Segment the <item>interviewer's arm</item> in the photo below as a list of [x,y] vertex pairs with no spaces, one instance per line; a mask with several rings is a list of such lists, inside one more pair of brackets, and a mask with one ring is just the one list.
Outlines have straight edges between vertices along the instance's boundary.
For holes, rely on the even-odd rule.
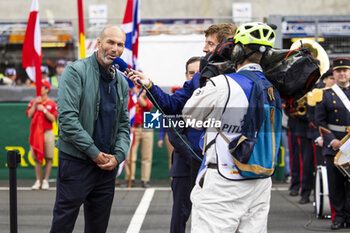
[[[140,79],[145,86],[150,88],[148,88],[154,98],[165,113],[169,115],[181,114],[183,108],[188,99],[192,96],[193,92],[198,86],[200,73],[196,73],[191,80],[185,82],[182,88],[178,89],[172,96],[166,93],[158,86],[150,82],[150,79],[140,72],[135,72],[135,75],[129,74],[128,77],[136,83],[136,79]],[[147,97],[151,100],[153,104],[157,107],[157,106],[154,102],[153,98],[147,93]]]

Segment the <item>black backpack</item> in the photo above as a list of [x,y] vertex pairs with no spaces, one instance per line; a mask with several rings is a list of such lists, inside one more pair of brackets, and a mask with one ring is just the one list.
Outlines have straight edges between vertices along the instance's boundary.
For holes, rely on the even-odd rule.
[[[264,54],[261,60],[261,65],[264,71],[265,76],[275,87],[279,91],[282,98],[289,100],[301,97],[309,91],[310,91],[320,76],[320,73],[317,60],[312,57],[309,50],[305,48],[296,50],[276,49],[268,49]],[[199,83],[200,87],[204,86],[208,79],[208,78],[223,74],[231,73],[235,72],[234,63],[231,59],[232,52],[234,47],[234,38],[229,38],[218,45],[214,51],[209,53],[201,59],[200,66],[200,76]]]
[[264,55],[261,61],[261,65],[264,71],[264,74],[269,81],[273,84],[280,93],[281,97],[287,100],[292,98],[298,99],[312,89],[316,82],[320,77],[320,72],[317,60],[312,57],[309,50],[305,48],[295,50],[279,49],[269,49]]

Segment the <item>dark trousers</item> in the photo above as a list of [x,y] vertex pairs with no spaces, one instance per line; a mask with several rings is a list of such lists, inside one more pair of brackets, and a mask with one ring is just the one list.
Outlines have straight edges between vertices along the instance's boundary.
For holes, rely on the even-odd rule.
[[173,194],[173,202],[172,215],[171,220],[170,233],[185,233],[186,226],[186,222],[187,222],[190,215],[191,211],[192,204],[190,199],[190,195],[192,188],[191,183],[191,179],[190,175],[185,177],[173,177],[171,185],[172,190]]
[[86,161],[75,159],[74,160],[60,159],[57,176],[57,181],[56,200],[53,212],[53,219],[50,233],[69,233],[73,231],[74,227],[79,211],[81,205],[84,203],[85,233],[105,233],[107,229],[114,194],[116,169],[112,171],[103,171],[91,161]]
[[350,185],[348,180],[342,174],[334,164],[334,156],[326,156],[326,161],[327,173],[329,193],[330,202],[336,214],[333,219],[333,222],[337,222],[341,223],[345,222],[350,223]]
[[299,191],[300,187],[300,150],[298,140],[298,138],[292,130],[289,131],[290,145],[290,149],[291,173],[291,183],[290,190],[294,190]]
[[315,161],[315,157],[312,140],[308,138],[304,137],[299,137],[299,142],[302,160],[302,175],[301,196],[304,197],[309,197],[314,185],[314,181]]
[[318,146],[315,146],[316,160],[316,165],[321,165],[325,166],[325,159],[322,153],[322,147]]

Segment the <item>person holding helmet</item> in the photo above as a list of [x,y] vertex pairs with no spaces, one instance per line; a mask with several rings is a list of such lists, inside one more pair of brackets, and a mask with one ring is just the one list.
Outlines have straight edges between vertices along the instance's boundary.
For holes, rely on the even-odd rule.
[[[247,23],[239,27],[234,38],[234,48],[232,54],[232,60],[235,64],[237,73],[219,75],[208,79],[205,86],[194,91],[192,96],[185,105],[182,116],[187,120],[205,121],[209,119],[221,120],[221,128],[206,128],[206,138],[204,142],[205,160],[203,168],[199,173],[196,184],[191,193],[192,209],[192,232],[209,232],[213,233],[232,232],[267,232],[267,222],[270,205],[271,189],[272,182],[270,177],[259,179],[251,179],[241,175],[236,166],[228,147],[227,140],[231,141],[241,136],[244,117],[247,113],[250,106],[250,98],[256,98],[253,92],[257,90],[255,85],[263,82],[253,82],[248,76],[255,76],[256,80],[263,80],[272,86],[265,78],[260,62],[264,52],[273,47],[275,39],[275,33],[271,27],[263,23]],[[276,106],[281,109],[280,93],[272,91],[269,96],[274,99]],[[262,148],[264,154],[268,154],[265,148]],[[260,127],[260,131],[266,130]]]

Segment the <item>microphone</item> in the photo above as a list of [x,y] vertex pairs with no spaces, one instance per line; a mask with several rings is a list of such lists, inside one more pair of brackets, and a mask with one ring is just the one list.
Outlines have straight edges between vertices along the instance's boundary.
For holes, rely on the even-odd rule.
[[[117,65],[119,70],[123,72],[126,71],[128,73],[132,72],[131,71],[129,68],[129,66],[127,64],[122,58],[118,57],[114,59],[113,64]],[[139,80],[137,80],[137,83],[142,86],[142,82]]]
[[130,73],[131,72],[127,64],[122,58],[118,57],[114,59],[113,64],[117,65],[119,70],[123,72],[126,71],[128,73]]

